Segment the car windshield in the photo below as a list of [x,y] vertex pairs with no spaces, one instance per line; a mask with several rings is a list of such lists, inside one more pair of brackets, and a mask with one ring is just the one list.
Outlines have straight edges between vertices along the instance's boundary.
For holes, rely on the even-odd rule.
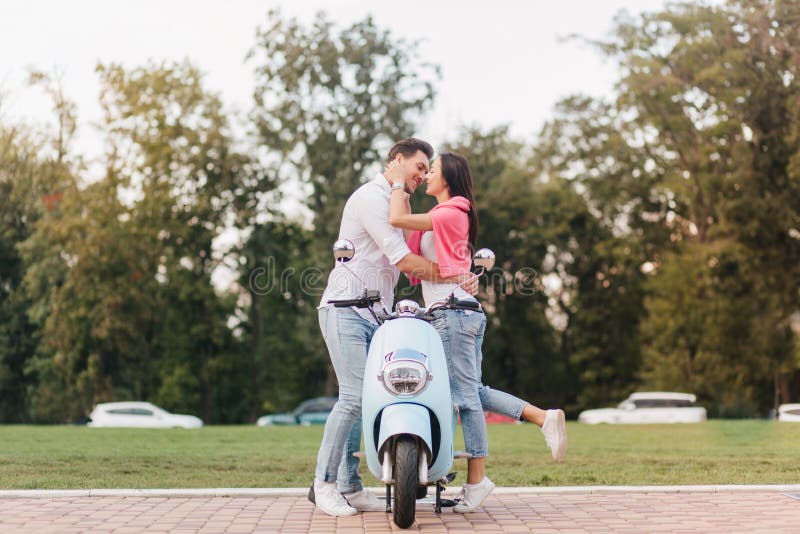
[[108,414],[119,415],[128,415],[149,416],[153,416],[153,411],[141,408],[125,408],[123,409],[116,409],[108,410]]
[[636,408],[665,408],[688,407],[695,407],[694,403],[688,400],[682,399],[659,399],[637,399],[633,401]]
[[337,398],[330,399],[324,398],[326,399],[314,399],[301,403],[294,411],[295,414],[300,414],[312,412],[327,412],[332,410]]

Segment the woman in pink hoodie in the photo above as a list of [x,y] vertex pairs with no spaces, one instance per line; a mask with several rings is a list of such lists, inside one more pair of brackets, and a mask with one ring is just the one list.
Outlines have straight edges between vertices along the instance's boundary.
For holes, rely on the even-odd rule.
[[[489,388],[481,383],[482,343],[487,322],[483,310],[442,309],[433,312],[433,325],[441,336],[448,361],[452,396],[460,411],[466,451],[473,456],[468,461],[467,481],[462,490],[461,500],[454,510],[462,513],[472,511],[479,507],[495,486],[485,474],[485,460],[488,453],[488,440],[483,409],[537,424],[541,428],[555,461],[561,461],[566,451],[567,439],[563,410],[543,410],[507,393]],[[438,264],[441,276],[451,276],[469,272],[477,238],[478,222],[473,193],[471,172],[467,160],[461,155],[444,152],[436,159],[426,177],[426,193],[437,198],[437,205],[426,214],[412,214],[400,172],[394,164],[387,166],[385,174],[392,183],[389,223],[410,232],[407,238],[411,250]],[[452,283],[434,283],[411,278],[412,284],[421,283],[425,306],[430,307],[445,300],[452,292],[460,300],[474,300],[473,296]]]

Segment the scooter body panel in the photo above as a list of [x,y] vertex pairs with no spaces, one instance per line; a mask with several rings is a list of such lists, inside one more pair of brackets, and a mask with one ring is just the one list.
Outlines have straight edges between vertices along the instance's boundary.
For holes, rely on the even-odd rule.
[[[381,479],[381,461],[378,452],[387,439],[399,434],[409,434],[419,436],[426,442],[435,456],[428,470],[429,480],[433,482],[446,476],[453,464],[454,408],[450,393],[449,374],[440,335],[428,322],[408,316],[387,321],[377,329],[372,339],[365,368],[362,404],[362,415],[366,457],[369,470],[376,478]],[[384,386],[381,376],[384,365],[395,360],[395,352],[402,349],[414,350],[426,356],[426,365],[431,376],[424,391],[411,395],[395,395]],[[423,409],[428,415],[427,421],[422,417]]]
[[431,433],[431,426],[430,413],[427,408],[418,404],[408,403],[397,403],[385,407],[382,411],[377,450],[379,457],[383,457],[382,451],[385,444],[391,437],[402,434],[408,434],[415,435],[423,441],[429,453],[433,450],[433,445]]

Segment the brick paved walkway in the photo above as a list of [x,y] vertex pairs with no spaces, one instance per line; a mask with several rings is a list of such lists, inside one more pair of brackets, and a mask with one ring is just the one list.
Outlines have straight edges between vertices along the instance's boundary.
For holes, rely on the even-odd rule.
[[[733,492],[587,493],[497,493],[488,498],[482,511],[461,516],[447,509],[437,517],[430,504],[419,502],[417,510],[417,522],[409,531],[438,533],[609,532],[800,532],[800,501],[776,491]],[[351,517],[333,518],[316,511],[304,496],[171,497],[28,497],[0,498],[0,532],[74,533],[79,532],[136,533],[143,532],[200,533],[228,532],[233,533],[261,532],[266,533],[374,533],[399,531],[391,522],[389,514],[374,512]]]

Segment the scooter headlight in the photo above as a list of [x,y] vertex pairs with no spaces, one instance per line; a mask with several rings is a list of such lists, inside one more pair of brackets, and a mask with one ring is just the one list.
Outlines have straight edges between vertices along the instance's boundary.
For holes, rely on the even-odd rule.
[[417,394],[423,391],[432,377],[425,366],[419,362],[411,360],[396,360],[385,365],[380,376],[385,388],[391,393],[395,395],[412,395]]

